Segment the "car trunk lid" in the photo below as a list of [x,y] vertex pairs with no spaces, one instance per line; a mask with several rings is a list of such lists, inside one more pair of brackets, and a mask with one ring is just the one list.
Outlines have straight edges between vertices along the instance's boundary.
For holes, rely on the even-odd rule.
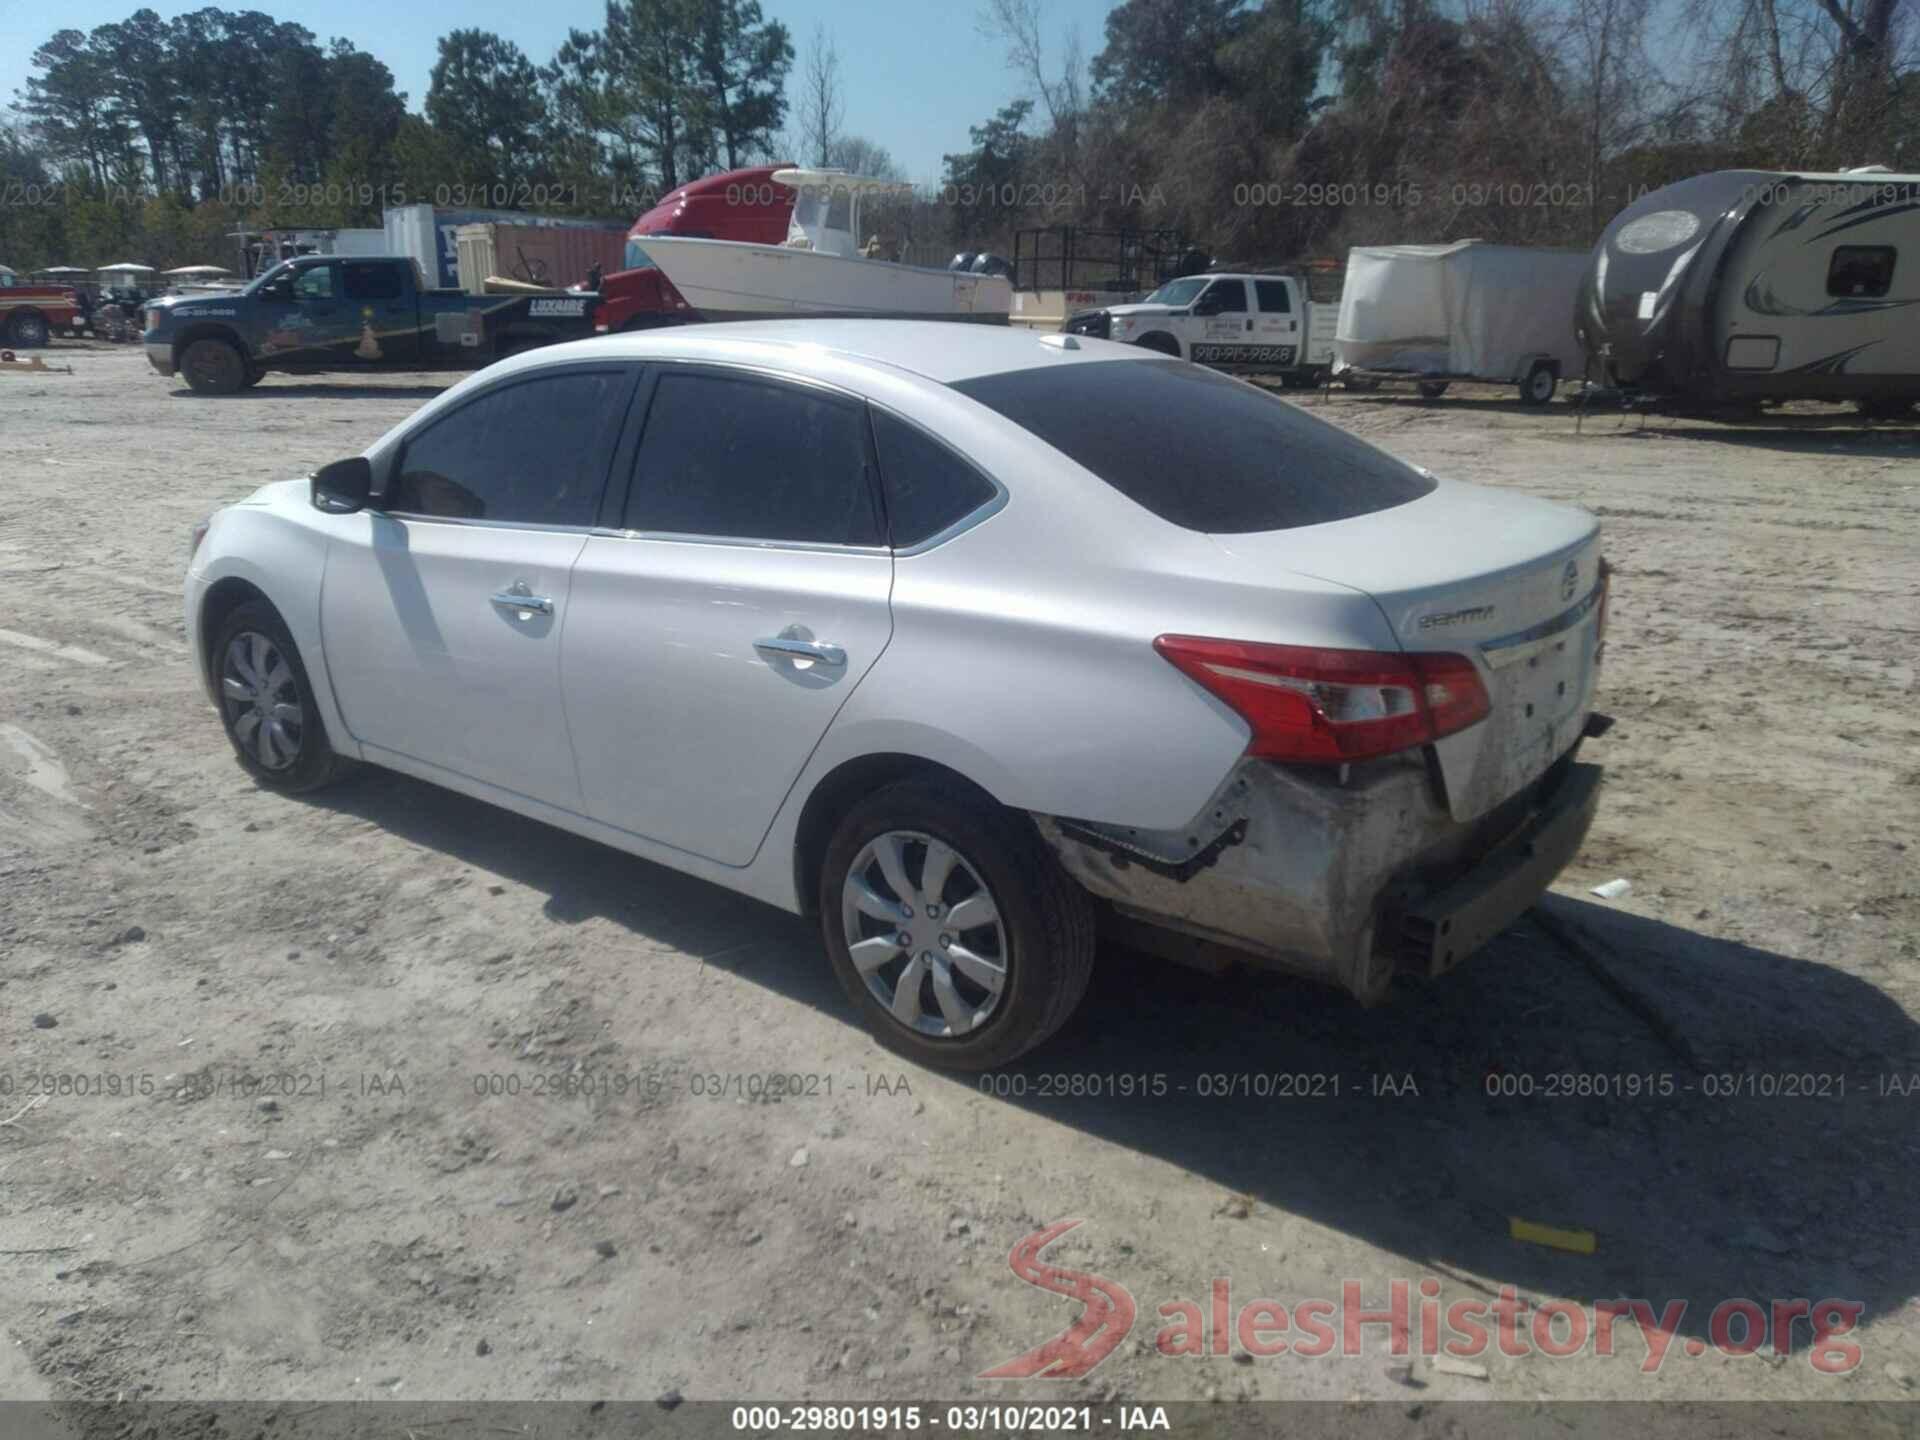
[[1280,568],[1358,589],[1375,601],[1405,652],[1461,653],[1475,661],[1492,703],[1486,720],[1434,743],[1452,815],[1462,822],[1481,816],[1538,777],[1579,739],[1591,703],[1597,663],[1600,565],[1598,523],[1584,511],[1535,498],[1443,481],[1426,497],[1360,517],[1290,530],[1213,536],[1214,543],[1245,567],[1267,575]]

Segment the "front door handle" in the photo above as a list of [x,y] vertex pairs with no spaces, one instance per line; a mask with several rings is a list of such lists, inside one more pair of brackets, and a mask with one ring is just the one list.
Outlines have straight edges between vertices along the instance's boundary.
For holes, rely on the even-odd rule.
[[828,643],[782,635],[755,640],[754,645],[757,650],[767,654],[814,661],[830,666],[839,667],[847,663],[844,648]]
[[544,615],[553,615],[554,608],[552,600],[548,597],[532,595],[523,584],[518,584],[510,590],[493,594],[490,598],[493,605],[502,609],[518,612],[528,612]]

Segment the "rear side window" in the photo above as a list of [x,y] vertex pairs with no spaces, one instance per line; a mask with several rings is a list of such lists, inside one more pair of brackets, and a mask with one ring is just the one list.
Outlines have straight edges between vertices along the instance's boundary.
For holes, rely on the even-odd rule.
[[781,542],[872,546],[882,542],[868,468],[864,409],[853,402],[801,386],[715,374],[682,372],[662,375],[650,404],[624,523],[630,530]]
[[936,535],[994,498],[998,492],[994,485],[958,455],[923,432],[877,408],[871,414],[891,545],[907,549]]
[[1258,307],[1263,313],[1288,313],[1291,309],[1288,286],[1284,282],[1259,280],[1254,282]]
[[1888,246],[1837,246],[1832,254],[1827,282],[1827,295],[1834,297],[1880,298],[1889,294],[1897,250]]
[[953,387],[1027,430],[1163,520],[1205,533],[1240,533],[1286,529],[1352,518],[1408,502],[1433,491],[1434,482],[1392,456],[1261,391],[1204,368],[1178,361],[1129,359],[1046,366],[965,380]]
[[399,298],[402,294],[401,271],[397,265],[349,264],[342,267],[345,295],[349,300],[385,300]]
[[387,508],[414,515],[525,524],[592,526],[633,379],[628,371],[607,370],[564,373],[518,382],[490,392],[439,419],[406,444]]

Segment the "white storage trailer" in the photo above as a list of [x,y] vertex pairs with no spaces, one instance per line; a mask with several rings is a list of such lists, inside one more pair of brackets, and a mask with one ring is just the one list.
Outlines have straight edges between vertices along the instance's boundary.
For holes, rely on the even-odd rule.
[[1561,381],[1582,374],[1582,352],[1574,331],[1574,304],[1589,260],[1587,251],[1503,246],[1469,239],[1451,244],[1358,247],[1349,251],[1334,344],[1333,376],[1363,387],[1382,380],[1413,381],[1428,397],[1438,397],[1454,379],[1513,384],[1527,403],[1546,404]]

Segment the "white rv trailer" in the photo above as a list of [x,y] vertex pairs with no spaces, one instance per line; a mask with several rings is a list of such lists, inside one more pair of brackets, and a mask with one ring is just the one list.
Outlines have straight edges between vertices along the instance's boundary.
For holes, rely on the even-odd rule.
[[1854,400],[1869,414],[1901,415],[1920,397],[1920,198],[1920,177],[1875,168],[1830,174],[1728,171],[1705,174],[1651,192],[1615,216],[1593,251],[1581,289],[1575,322],[1594,379],[1646,399],[1701,404],[1803,399]]

